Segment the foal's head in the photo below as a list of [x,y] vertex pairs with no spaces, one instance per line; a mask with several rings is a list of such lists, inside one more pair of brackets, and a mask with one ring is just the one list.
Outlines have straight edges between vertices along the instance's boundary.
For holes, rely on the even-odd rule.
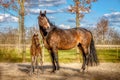
[[48,20],[46,16],[46,12],[45,10],[43,14],[41,10],[40,12],[40,15],[38,17],[38,24],[45,29],[51,28],[50,27],[50,25]]
[[34,34],[32,38],[32,44],[36,45],[37,48],[40,44],[39,41],[38,34]]

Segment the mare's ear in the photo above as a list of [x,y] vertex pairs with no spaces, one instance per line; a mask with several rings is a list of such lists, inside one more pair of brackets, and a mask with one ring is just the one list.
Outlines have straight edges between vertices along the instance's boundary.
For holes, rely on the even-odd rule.
[[34,38],[35,34],[35,32],[33,35]]
[[46,9],[44,12],[45,16],[46,14]]
[[42,12],[40,9],[40,14],[41,16]]

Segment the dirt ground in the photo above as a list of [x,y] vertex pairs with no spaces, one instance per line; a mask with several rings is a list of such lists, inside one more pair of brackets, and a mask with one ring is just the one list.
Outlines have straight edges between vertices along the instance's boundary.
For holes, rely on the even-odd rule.
[[40,73],[38,77],[37,74],[33,74],[32,76],[29,75],[30,67],[30,63],[0,63],[0,80],[120,80],[120,63],[102,63],[98,66],[94,67],[90,67],[88,68],[88,72],[82,73],[83,72],[79,72],[80,68],[81,68],[81,64],[77,63],[63,64],[64,63],[59,64],[61,65],[61,68],[59,72],[55,73],[51,73],[52,67],[50,63],[45,63],[44,66],[44,74],[42,74]]

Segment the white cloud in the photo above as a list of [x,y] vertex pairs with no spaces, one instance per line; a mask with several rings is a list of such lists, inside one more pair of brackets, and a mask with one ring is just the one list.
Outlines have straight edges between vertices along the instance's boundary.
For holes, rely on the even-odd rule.
[[71,23],[71,22],[74,23],[76,22],[75,18],[71,18],[67,20],[67,21]]
[[11,14],[0,14],[0,22],[18,22],[18,18],[10,15]]
[[39,10],[44,11],[46,10],[47,14],[50,14],[57,13],[59,11],[50,10],[46,9],[32,9],[28,10],[31,12],[29,13],[35,14],[39,14],[40,12],[41,11]]
[[52,16],[48,17],[51,19],[55,19],[56,18]]
[[39,4],[40,8],[42,6],[58,6],[66,3],[66,0],[39,0],[40,2],[40,6]]
[[[48,9],[48,7],[54,7],[52,6],[56,7],[54,6],[59,6],[67,3],[66,0],[26,0],[25,5],[26,9],[26,13],[29,14],[29,13],[37,15],[35,14],[39,14],[40,10],[45,10],[46,7]],[[57,10],[48,10],[47,11],[48,14],[52,14],[62,12],[64,11],[60,9]]]
[[107,19],[108,19],[109,23],[110,21],[110,26],[120,26],[120,12],[111,12],[113,13],[104,14],[104,16],[103,17]]
[[104,14],[104,16],[109,17],[116,15],[114,16],[119,16],[120,14],[120,12],[113,12],[108,14]]
[[25,2],[25,6],[32,7],[36,7],[34,6],[39,7],[44,7],[57,6],[64,4],[66,4],[66,0],[28,0]]
[[2,22],[4,17],[0,15],[0,22]]
[[60,26],[59,24],[59,27],[65,29],[69,29],[71,27],[68,25],[61,24]]

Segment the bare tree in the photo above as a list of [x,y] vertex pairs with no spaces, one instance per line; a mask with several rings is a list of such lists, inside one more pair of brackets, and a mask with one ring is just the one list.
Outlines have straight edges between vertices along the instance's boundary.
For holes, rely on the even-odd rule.
[[110,30],[109,28],[109,43],[111,44],[115,44],[119,45],[120,43],[120,33],[115,30],[116,29],[111,28]]
[[17,44],[18,42],[18,34],[17,36],[18,30],[16,29],[12,29],[11,27],[7,27],[5,28],[1,28],[4,30],[0,32],[0,44]]
[[[77,14],[76,15],[76,28],[80,27],[80,25],[79,21],[83,18],[85,13],[89,13],[89,12],[91,8],[91,3],[97,1],[95,0],[72,0],[74,1],[74,6],[71,5],[69,10],[68,8],[68,10],[69,12]],[[79,50],[77,48],[77,53],[79,53]]]
[[[0,5],[4,7],[5,8],[9,8],[10,7],[11,9],[11,6],[13,10],[18,13],[19,17],[18,15],[19,23],[19,43],[23,45],[23,46],[19,48],[22,50],[19,50],[23,52],[22,53],[23,61],[25,61],[25,50],[26,52],[25,47],[25,32],[24,23],[25,9],[24,5],[26,0],[16,0],[18,1],[14,0],[7,0],[7,2],[3,1],[0,2]],[[18,11],[15,10],[16,8],[17,10]],[[15,5],[12,4],[17,4]],[[20,6],[17,6],[18,5]]]
[[68,8],[68,11],[76,14],[76,27],[80,27],[79,21],[83,18],[85,13],[89,13],[89,12],[91,8],[91,3],[97,1],[95,0],[73,0],[75,4],[75,6],[73,6],[71,5],[69,10]]
[[[100,20],[97,24],[97,30],[96,28],[97,34],[100,38],[99,39],[100,42],[104,44],[105,36],[106,32],[108,31],[108,27],[109,23],[107,19],[104,18],[100,19]],[[102,40],[101,41],[101,39],[102,39]]]

